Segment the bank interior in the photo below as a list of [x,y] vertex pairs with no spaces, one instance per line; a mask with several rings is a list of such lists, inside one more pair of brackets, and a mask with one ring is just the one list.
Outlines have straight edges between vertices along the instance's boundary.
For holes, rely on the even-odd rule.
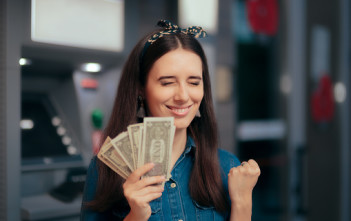
[[183,28],[194,25],[203,26],[209,37],[199,40],[205,51],[208,61],[221,148],[233,153],[242,161],[255,158],[261,169],[261,175],[254,190],[252,220],[277,221],[331,220],[350,221],[350,124],[350,49],[351,5],[348,0],[173,0],[166,1],[156,0],[59,0],[2,0],[0,4],[0,209],[0,220],[45,220],[70,221],[79,220],[86,171],[90,161],[99,146],[99,137],[109,118],[123,64],[136,42],[145,34],[155,28],[158,20],[167,19]]

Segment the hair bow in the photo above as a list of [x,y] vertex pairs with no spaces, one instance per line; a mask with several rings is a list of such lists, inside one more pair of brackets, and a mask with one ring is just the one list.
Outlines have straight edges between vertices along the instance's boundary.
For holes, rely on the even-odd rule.
[[156,25],[165,29],[155,34],[149,39],[147,41],[144,47],[142,55],[143,54],[144,54],[148,47],[152,44],[158,39],[166,35],[177,33],[182,33],[193,36],[193,37],[198,38],[202,38],[207,37],[207,33],[199,26],[193,26],[189,27],[186,29],[182,29],[177,26],[179,25],[172,24],[170,21],[166,20],[160,20]]
[[196,38],[202,38],[207,37],[207,33],[199,26],[193,26],[189,27],[186,29],[182,29],[177,26],[179,25],[175,25],[170,22],[171,21],[165,20],[160,20],[157,24],[157,25],[166,29],[164,32],[177,33],[182,32],[182,33],[194,36]]

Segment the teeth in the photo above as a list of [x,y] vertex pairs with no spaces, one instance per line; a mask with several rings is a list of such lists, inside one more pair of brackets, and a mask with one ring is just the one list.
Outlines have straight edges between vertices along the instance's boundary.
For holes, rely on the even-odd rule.
[[187,111],[189,108],[179,109],[177,109],[173,108],[172,110],[179,113],[183,113]]
[[174,111],[181,113],[185,112],[187,110],[185,109],[174,109]]

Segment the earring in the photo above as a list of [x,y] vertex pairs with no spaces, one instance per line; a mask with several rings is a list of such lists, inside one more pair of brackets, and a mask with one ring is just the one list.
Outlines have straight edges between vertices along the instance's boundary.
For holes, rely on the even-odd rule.
[[138,104],[139,108],[137,112],[137,117],[140,118],[144,118],[145,116],[145,112],[143,100],[142,96],[139,95],[138,98]]
[[201,117],[201,115],[199,109],[198,109],[195,115],[197,117]]

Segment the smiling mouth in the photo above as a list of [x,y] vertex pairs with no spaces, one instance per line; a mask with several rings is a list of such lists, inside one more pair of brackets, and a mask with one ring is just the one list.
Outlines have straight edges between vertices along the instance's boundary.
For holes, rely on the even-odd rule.
[[190,105],[186,107],[177,107],[167,106],[167,108],[171,110],[174,114],[179,115],[186,115],[189,111],[192,106],[193,105]]

